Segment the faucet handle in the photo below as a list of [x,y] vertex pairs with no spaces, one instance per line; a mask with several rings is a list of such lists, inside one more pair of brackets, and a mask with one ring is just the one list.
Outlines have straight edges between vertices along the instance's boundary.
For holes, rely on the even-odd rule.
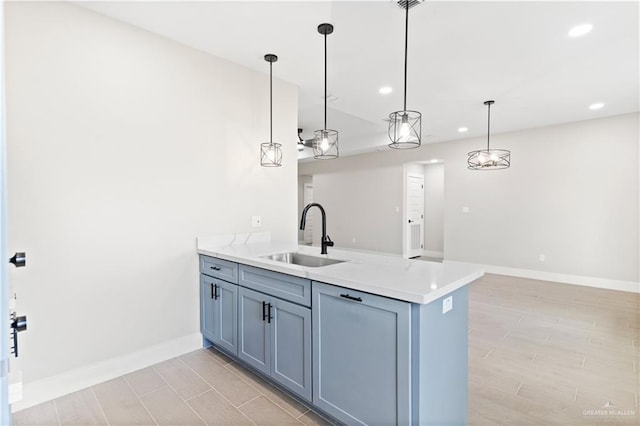
[[334,243],[329,236],[328,234],[326,237],[325,244],[326,246],[330,246],[333,247],[334,245]]

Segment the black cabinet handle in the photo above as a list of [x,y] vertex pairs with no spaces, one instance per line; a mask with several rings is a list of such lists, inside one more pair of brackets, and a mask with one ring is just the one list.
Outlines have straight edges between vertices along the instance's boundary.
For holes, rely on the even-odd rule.
[[211,299],[214,299],[214,284],[212,283],[210,284],[211,288]]
[[14,312],[10,315],[11,323],[11,332],[13,340],[13,345],[10,349],[14,356],[18,358],[18,333],[27,329],[27,316],[19,316]]
[[219,297],[218,289],[219,287],[216,283],[214,286],[214,300],[217,300]]
[[268,307],[268,311],[267,322],[270,323],[271,323],[272,318],[273,319],[271,311],[272,306],[269,302],[267,305]]
[[362,302],[362,298],[358,297],[354,297],[349,295],[350,294],[340,294],[340,298],[341,297],[351,300],[359,302]]
[[217,266],[211,266],[210,269],[212,269],[216,271],[220,271],[221,269],[221,267]]
[[262,303],[262,320],[265,321],[267,317],[266,310],[266,306],[267,304],[264,300]]

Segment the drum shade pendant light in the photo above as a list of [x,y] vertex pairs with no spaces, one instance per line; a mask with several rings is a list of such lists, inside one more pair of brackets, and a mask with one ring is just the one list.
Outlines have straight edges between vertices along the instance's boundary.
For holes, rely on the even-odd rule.
[[407,110],[407,65],[409,9],[414,6],[422,2],[414,0],[398,1],[398,5],[405,10],[405,40],[404,63],[404,103],[402,111],[392,112],[389,116],[389,135],[391,142],[388,147],[396,149],[403,149],[418,148],[421,144],[421,113],[417,111]]
[[269,77],[270,86],[269,84],[270,114],[270,142],[261,144],[261,159],[260,157],[261,166],[266,167],[278,167],[282,166],[282,144],[273,142],[272,132],[273,128],[272,111],[273,107],[272,102],[272,64],[278,60],[277,56],[273,54],[266,54],[264,57],[265,61],[269,62],[270,78]]
[[333,159],[338,158],[339,154],[338,143],[338,131],[329,129],[327,129],[327,36],[333,32],[334,26],[328,23],[323,23],[318,26],[318,32],[324,36],[324,129],[314,131],[313,150],[315,160],[316,159]]
[[501,149],[490,149],[490,113],[491,105],[495,103],[492,99],[484,102],[488,109],[487,142],[487,146],[486,150],[477,150],[468,153],[468,168],[472,170],[495,170],[510,168],[510,151]]

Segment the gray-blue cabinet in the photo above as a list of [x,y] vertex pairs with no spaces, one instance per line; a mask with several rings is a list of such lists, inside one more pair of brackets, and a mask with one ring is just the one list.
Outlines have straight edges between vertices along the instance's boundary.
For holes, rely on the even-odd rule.
[[348,425],[411,425],[411,303],[404,302],[322,283],[313,282],[312,293],[313,319],[314,324],[313,331],[313,404]]
[[347,425],[455,425],[467,423],[468,290],[463,286],[428,304],[416,304],[353,290],[207,256],[200,256],[200,297],[201,331],[207,344],[211,343],[308,402],[317,409]]
[[201,274],[200,297],[200,309],[201,331],[204,337],[214,344],[228,352],[235,355],[237,354],[237,302],[238,286],[203,274]]
[[267,321],[270,297],[264,294],[240,286],[238,304],[239,324],[239,344],[238,357],[246,363],[268,375],[270,374],[271,368],[270,334],[271,330]]
[[286,388],[308,401],[312,401],[311,370],[311,309],[262,293],[240,286],[239,291],[238,307],[239,322],[238,329],[239,341],[238,358],[267,375]]

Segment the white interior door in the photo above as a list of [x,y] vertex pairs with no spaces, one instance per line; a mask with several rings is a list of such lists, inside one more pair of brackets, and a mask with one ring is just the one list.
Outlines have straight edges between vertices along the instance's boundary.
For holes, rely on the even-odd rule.
[[406,242],[407,246],[406,249],[407,257],[415,257],[423,255],[424,239],[424,175],[407,175],[407,179],[406,186],[407,190],[406,205],[407,218]]
[[[312,245],[313,227],[313,213],[315,209],[310,209],[307,214],[307,217],[305,229],[303,233],[303,238],[304,244]],[[313,202],[313,185],[309,183],[305,183],[303,189],[303,201],[304,207]]]

